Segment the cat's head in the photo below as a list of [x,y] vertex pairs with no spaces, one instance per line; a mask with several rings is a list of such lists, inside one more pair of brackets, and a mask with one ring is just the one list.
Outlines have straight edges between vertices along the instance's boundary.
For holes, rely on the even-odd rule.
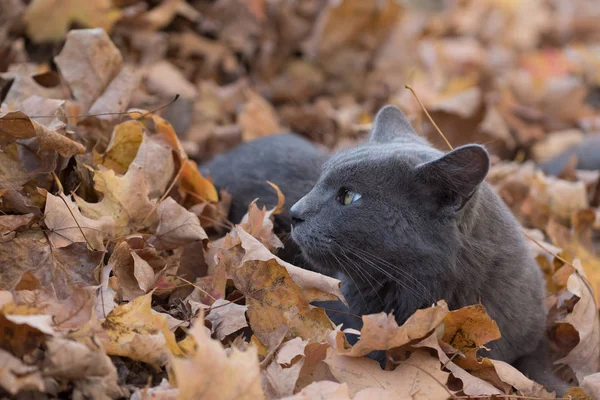
[[293,220],[292,237],[301,249],[304,256],[314,267],[327,274],[346,273],[356,279],[368,279],[385,280],[387,274],[396,274],[395,270],[411,270],[412,274],[422,271],[436,273],[432,260],[438,260],[440,265],[456,254],[460,216],[484,179],[489,169],[489,156],[485,149],[478,145],[463,146],[445,154],[435,149],[415,132],[402,112],[397,107],[387,106],[377,114],[369,141],[360,147],[335,154],[324,166],[321,175],[314,188],[290,209]]

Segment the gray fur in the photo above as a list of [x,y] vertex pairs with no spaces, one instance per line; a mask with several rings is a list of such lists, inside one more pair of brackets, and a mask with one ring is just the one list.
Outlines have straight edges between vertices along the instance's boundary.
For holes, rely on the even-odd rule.
[[[307,140],[292,134],[279,134],[262,138],[242,144],[228,152],[217,156],[212,160],[199,166],[202,173],[210,175],[217,188],[226,190],[232,197],[232,203],[228,218],[232,223],[239,223],[247,211],[249,203],[258,198],[258,206],[266,205],[269,209],[277,205],[277,194],[267,181],[275,183],[285,195],[286,200],[284,205],[287,210],[310,190],[318,180],[322,166],[328,156],[326,152],[317,148]],[[297,246],[290,240],[285,240],[286,246],[280,255],[284,260],[308,268],[302,261]],[[289,234],[291,221],[288,211],[274,217],[275,231],[285,237]]]
[[[352,313],[360,315],[381,312],[394,312],[399,323],[403,323],[417,309],[427,307],[444,298],[452,309],[482,302],[502,332],[502,339],[490,344],[492,357],[509,362],[534,350],[544,335],[545,315],[543,304],[544,291],[541,273],[529,251],[516,221],[500,199],[483,180],[489,168],[489,159],[483,147],[475,145],[464,146],[445,155],[432,147],[404,123],[389,121],[394,118],[405,119],[402,113],[386,107],[377,118],[371,140],[363,146],[336,154],[326,162],[319,180],[313,189],[292,207],[293,228],[292,237],[300,247],[303,255],[315,269],[330,275],[342,273],[345,277],[343,289]],[[363,195],[359,200],[347,206],[341,205],[336,199],[341,186]],[[381,129],[398,129],[398,131],[381,133]]]

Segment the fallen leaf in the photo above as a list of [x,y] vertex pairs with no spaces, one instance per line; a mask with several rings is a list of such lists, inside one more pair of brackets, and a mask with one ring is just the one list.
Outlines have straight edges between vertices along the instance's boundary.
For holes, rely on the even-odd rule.
[[[174,65],[167,61],[161,61],[148,68],[146,79],[146,85],[149,91],[168,98],[172,98],[178,95],[185,99],[195,99],[197,95],[196,89],[192,83],[188,81],[178,69]],[[167,3],[174,0],[167,0]]]
[[[348,386],[346,383],[340,383],[329,381],[318,381],[310,384],[294,395],[283,398],[280,400],[294,400],[321,399],[319,398],[334,400],[349,400],[351,399]],[[358,399],[355,395],[354,399]]]
[[30,119],[27,115],[20,111],[10,112],[0,117],[0,141],[9,141],[37,137],[40,150],[50,150],[55,151],[65,157],[68,157],[77,154],[83,154],[86,148],[81,144],[72,140],[60,133],[61,130],[64,131],[65,124],[53,127],[58,130],[52,130],[34,120]]
[[254,91],[248,90],[246,93],[247,100],[237,118],[237,123],[242,127],[242,137],[244,141],[248,141],[272,134],[280,133],[284,130],[279,124],[277,115],[274,109],[267,101]]
[[237,289],[244,294],[248,308],[248,318],[255,334],[263,344],[267,343],[269,335],[283,325],[289,326],[290,331],[290,337],[298,336],[304,339],[322,340],[334,328],[323,309],[311,307],[310,301],[299,286],[292,280],[288,272],[275,259],[267,261],[248,261],[229,273]]
[[144,175],[144,169],[140,166],[132,163],[126,174],[122,176],[117,176],[114,171],[105,169],[94,172],[94,189],[104,195],[101,201],[97,203],[89,203],[75,194],[75,199],[83,215],[93,219],[99,219],[105,216],[111,216],[115,222],[115,236],[120,237],[131,233],[136,229],[136,225],[141,223],[150,213],[153,208],[154,204],[149,198],[149,188]]
[[75,381],[78,389],[97,396],[101,394],[112,398],[123,396],[125,392],[119,387],[116,368],[104,351],[102,347],[91,341],[89,344],[80,343],[76,341],[59,338],[52,338],[45,343],[47,348],[43,364],[43,370],[44,376]]
[[169,351],[173,354],[181,354],[174,335],[169,329],[166,318],[161,315],[154,315],[151,311],[151,293],[138,297],[126,304],[119,306],[112,310],[102,323],[102,328],[107,335],[107,339],[100,338],[107,354],[121,356],[148,363],[157,366],[164,366],[169,360]]
[[65,45],[59,55],[55,56],[55,61],[64,79],[69,86],[74,97],[82,106],[84,111],[88,110],[101,95],[110,83],[120,72],[123,60],[120,52],[102,28],[91,29],[73,30],[67,34]]
[[113,237],[114,227],[114,222],[111,216],[104,216],[96,220],[85,217],[82,215],[76,203],[69,197],[62,193],[57,196],[47,193],[44,215],[44,222],[50,231],[49,238],[53,246],[60,248],[65,247],[73,243],[88,243],[92,250],[105,250],[105,245],[106,241]]
[[437,328],[448,315],[448,307],[442,299],[436,306],[418,310],[400,327],[399,327],[393,314],[380,313],[362,316],[363,322],[359,341],[352,348],[345,348],[344,332],[338,331],[333,332],[327,337],[336,354],[340,354],[352,357],[362,357],[376,350],[386,350],[401,346],[424,337]]
[[200,225],[198,217],[187,210],[170,197],[168,197],[159,204],[157,211],[159,222],[155,235],[148,240],[149,243],[159,250],[172,250],[186,245],[193,242],[203,240],[208,238],[204,230]]
[[144,15],[143,20],[146,25],[147,29],[156,30],[166,27],[173,19],[176,15],[180,15],[192,21],[197,21],[201,15],[195,8],[183,0],[165,0]]
[[222,341],[225,337],[242,329],[248,326],[245,314],[249,307],[230,302],[222,299],[218,299],[211,305],[210,312],[206,318],[212,323],[211,332],[216,335],[217,339]]
[[3,349],[0,349],[0,387],[12,395],[16,395],[20,392],[35,391],[44,392],[46,387],[42,374],[36,366],[27,365],[22,361]]
[[109,31],[114,23],[120,18],[121,12],[117,8],[113,8],[111,1],[107,0],[95,0],[87,2],[80,2],[76,0],[61,0],[59,5],[53,1],[44,0],[34,0],[28,7],[24,16],[28,35],[34,42],[57,41],[63,38],[67,31],[71,23],[76,22],[88,27],[94,27],[102,28]]
[[445,317],[443,322],[444,326],[444,335],[442,340],[460,352],[466,355],[470,355],[474,358],[477,351],[485,344],[494,340],[499,339],[501,335],[496,323],[490,318],[482,304],[463,307],[457,310],[450,311]]
[[576,259],[572,264],[575,270],[569,277],[567,283],[567,290],[579,299],[575,305],[572,312],[559,322],[568,323],[572,325],[577,331],[579,335],[579,340],[577,344],[566,357],[562,358],[555,363],[564,363],[570,366],[573,370],[579,381],[582,382],[585,376],[590,375],[596,372],[600,369],[600,319],[594,298],[594,294],[590,287],[580,261]]
[[381,369],[378,362],[365,358],[357,358],[331,354],[325,361],[330,367],[337,381],[348,384],[350,393],[354,394],[371,387],[381,388],[389,392],[390,397],[402,399],[437,399],[444,400],[451,396],[451,392],[444,386],[450,373],[442,371],[440,360],[429,355],[426,351],[418,350],[411,354],[409,359],[400,363],[393,371],[385,371]]
[[596,373],[587,376],[584,378],[580,385],[583,390],[589,395],[592,396],[593,400],[597,400],[600,399],[600,373]]
[[18,284],[24,274],[29,271],[33,274],[43,287],[50,287],[54,289],[59,300],[63,300],[71,295],[76,286],[89,286],[97,283],[93,273],[103,259],[104,251],[89,251],[85,243],[74,243],[62,248],[53,248],[46,238],[44,234],[38,231],[28,231],[3,244],[3,248],[0,252],[0,273],[3,277],[0,285],[2,289],[11,290]]
[[213,340],[204,328],[202,315],[190,329],[190,334],[195,340],[195,354],[189,358],[171,356],[171,363],[180,392],[178,399],[196,399],[200,392],[204,397],[217,400],[244,399],[260,399],[264,398],[260,383],[260,373],[257,355],[255,347],[251,346],[245,351],[241,351],[234,347],[227,353],[219,341]]

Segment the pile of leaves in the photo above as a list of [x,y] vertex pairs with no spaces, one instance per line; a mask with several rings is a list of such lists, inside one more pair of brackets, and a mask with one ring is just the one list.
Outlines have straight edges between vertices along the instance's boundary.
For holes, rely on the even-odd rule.
[[[343,299],[339,281],[288,264],[275,256],[284,243],[273,232],[272,215],[281,212],[285,194],[273,187],[281,201],[270,211],[251,204],[242,223],[236,226],[226,219],[230,197],[198,172],[196,163],[245,141],[290,129],[332,150],[362,141],[378,108],[390,102],[402,107],[422,133],[443,149],[444,144],[405,85],[410,84],[452,144],[484,142],[497,158],[488,179],[522,223],[547,282],[548,337],[556,354],[556,374],[571,385],[570,398],[600,398],[600,322],[596,294],[600,288],[600,174],[596,171],[578,171],[570,161],[558,177],[545,176],[536,165],[599,130],[600,34],[594,1],[484,0],[478,2],[325,0],[110,1],[6,0],[0,6],[0,395],[42,398],[230,399],[505,398],[555,398],[553,394],[506,363],[477,356],[477,350],[502,336],[481,305],[450,311],[443,300],[414,314],[402,327],[386,313],[364,316],[361,333],[334,326],[315,301]],[[388,352],[385,369],[365,355],[377,350]],[[343,333],[361,336],[352,347]]]

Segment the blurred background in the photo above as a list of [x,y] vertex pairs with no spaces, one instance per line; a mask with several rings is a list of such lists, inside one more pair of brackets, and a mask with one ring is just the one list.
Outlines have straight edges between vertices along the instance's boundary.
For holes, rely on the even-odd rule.
[[[485,143],[496,156],[505,159],[533,159],[541,162],[600,130],[600,4],[595,0],[222,0],[86,0],[0,0],[0,99],[6,108],[16,108],[29,95],[42,93],[44,97],[66,98],[53,58],[60,52],[69,28],[102,27],[119,49],[136,83],[135,89],[123,103],[151,110],[166,105],[178,94],[180,99],[157,112],[172,122],[191,157],[202,161],[241,142],[289,129],[331,149],[352,145],[364,137],[377,110],[388,102],[400,106],[409,116],[417,128],[443,149],[443,144],[405,84],[411,85],[453,146],[469,142]],[[95,108],[94,112],[116,111]]]

